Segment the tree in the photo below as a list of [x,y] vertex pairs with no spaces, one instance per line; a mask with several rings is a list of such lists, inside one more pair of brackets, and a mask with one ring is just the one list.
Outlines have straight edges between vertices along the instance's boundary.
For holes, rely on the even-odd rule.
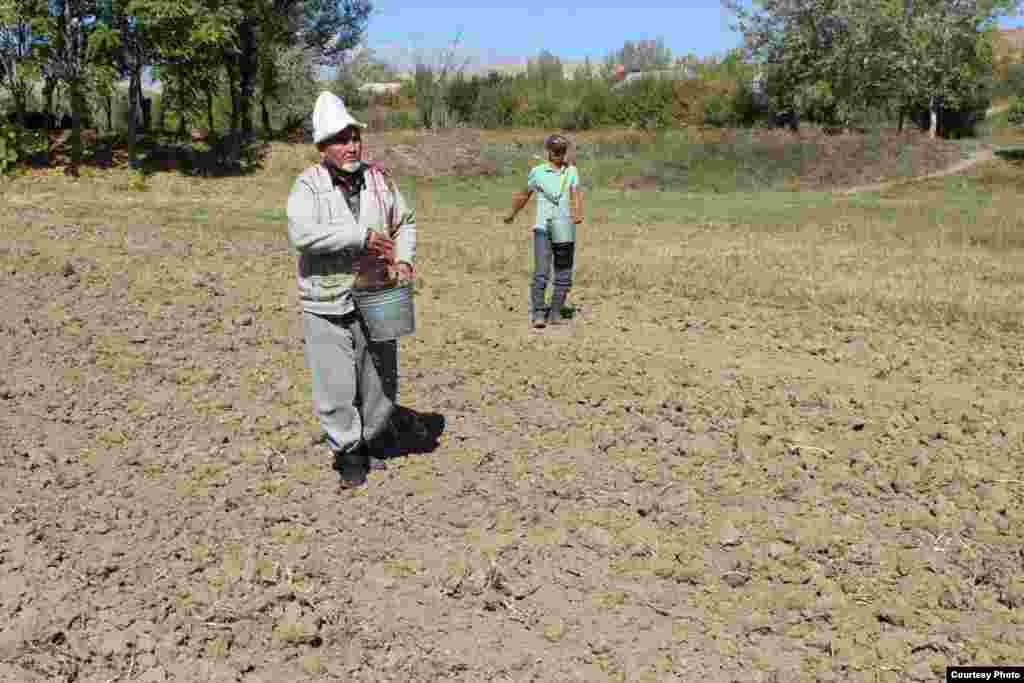
[[[358,45],[365,32],[373,7],[371,0],[305,0],[294,5],[301,8],[301,21],[298,27],[297,35],[301,44],[311,50],[317,64],[323,66],[337,66],[348,51]],[[278,0],[279,4],[286,3],[296,4],[296,0]]]
[[311,51],[303,45],[290,47],[276,46],[273,54],[268,57],[266,66],[261,71],[260,93],[264,127],[269,130],[271,126],[268,102],[273,102],[279,111],[280,120],[286,123],[298,121],[305,117],[312,108],[319,86]]
[[184,137],[192,114],[200,109],[200,102],[205,98],[210,129],[213,130],[213,102],[220,86],[219,71],[231,67],[222,56],[236,40],[236,28],[242,17],[240,5],[214,0],[131,0],[130,8],[133,15],[145,28],[147,43],[152,49],[147,53],[155,75],[165,87],[161,97],[161,117],[170,108],[177,112],[178,134]]
[[626,41],[621,49],[611,54],[610,58],[613,63],[623,65],[627,73],[639,71],[661,70],[671,67],[673,60],[671,50],[665,46],[662,37],[652,40]]
[[895,100],[902,108],[926,101],[933,112],[932,132],[936,132],[938,111],[942,106],[958,106],[977,98],[988,62],[987,29],[999,15],[1014,8],[1017,0],[759,0],[749,8],[739,0],[723,0],[724,5],[737,14],[737,27],[743,34],[746,53],[768,74],[769,91],[774,109],[799,111],[827,123],[847,125],[861,112]]
[[112,98],[116,83],[122,78],[128,78],[128,154],[130,167],[136,167],[137,134],[141,118],[148,124],[148,117],[139,117],[143,102],[142,83],[142,73],[150,58],[147,50],[148,38],[143,20],[130,14],[130,7],[115,0],[97,0],[93,29],[89,37],[88,48],[88,60],[91,65],[91,81],[96,91],[105,102],[108,122],[108,127],[112,127]]
[[993,64],[991,36],[997,13],[1010,10],[1010,3],[983,3],[966,0],[919,0],[905,2],[902,37],[904,46],[897,61],[902,85],[902,97],[917,106],[925,106],[929,113],[929,136],[936,137],[942,127],[941,117],[944,111],[969,108],[971,104],[986,98]]
[[89,76],[88,42],[89,36],[96,24],[97,6],[90,0],[50,0],[48,18],[43,22],[46,39],[40,49],[41,55],[54,75],[67,86],[71,107],[72,128],[71,143],[72,148],[70,173],[77,178],[82,154],[81,132],[83,115],[85,108],[85,89]]
[[561,82],[564,78],[564,70],[562,62],[557,56],[546,50],[542,50],[536,58],[528,60],[527,67],[527,77],[540,82],[544,87]]
[[[346,51],[356,45],[364,33],[373,6],[369,0],[233,0],[240,11],[240,19],[236,25],[235,40],[230,43],[224,54],[229,63],[228,76],[233,86],[234,113],[241,137],[247,139],[252,136],[251,103],[260,74],[261,55],[265,61],[275,45],[303,45],[310,50],[319,65],[331,65]],[[263,75],[270,75],[274,72],[269,67]]]
[[573,73],[572,77],[574,81],[582,83],[590,83],[595,77],[595,70],[589,57],[586,57],[583,63],[577,65]]
[[6,89],[11,97],[20,126],[24,127],[24,116],[27,106],[27,101],[33,85],[39,78],[39,67],[37,59],[43,39],[38,30],[42,21],[46,14],[46,5],[40,0],[0,0],[0,88]]
[[380,58],[375,52],[364,44],[360,44],[339,57],[334,82],[335,91],[351,106],[360,107],[366,105],[366,99],[359,89],[362,85],[372,82],[389,82],[398,80],[398,75],[393,67]]
[[449,81],[463,73],[470,62],[469,58],[459,56],[462,33],[458,32],[447,47],[437,50],[431,55],[420,53],[416,55],[416,64],[414,74],[414,84],[416,104],[421,123],[426,128],[445,128],[451,123],[450,113],[445,102]]

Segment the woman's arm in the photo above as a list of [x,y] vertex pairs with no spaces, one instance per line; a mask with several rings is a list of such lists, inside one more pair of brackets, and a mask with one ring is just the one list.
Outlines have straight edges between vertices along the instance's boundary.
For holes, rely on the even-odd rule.
[[583,223],[583,205],[582,194],[575,185],[570,188],[570,198],[572,215],[572,219],[575,224]]
[[519,211],[527,205],[533,193],[532,189],[528,188],[525,190],[515,194],[513,200],[513,207],[511,213],[504,218],[504,222],[508,224],[512,223]]

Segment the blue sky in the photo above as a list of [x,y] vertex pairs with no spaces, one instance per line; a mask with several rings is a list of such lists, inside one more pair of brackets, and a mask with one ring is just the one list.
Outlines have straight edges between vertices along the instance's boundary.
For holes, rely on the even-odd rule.
[[[447,45],[461,31],[462,55],[478,64],[505,63],[534,56],[543,48],[568,61],[582,60],[586,56],[597,62],[629,40],[662,38],[675,57],[693,53],[702,56],[721,54],[741,43],[738,34],[730,29],[732,15],[721,8],[720,0],[694,0],[684,3],[657,2],[640,0],[638,6],[625,2],[591,2],[586,6],[527,0],[505,6],[480,7],[480,3],[463,0],[444,0],[435,7],[409,0],[376,0],[377,8],[368,28],[366,43],[381,56],[393,62],[415,63],[417,55],[428,57]],[[1007,20],[1004,25],[1021,26],[1021,20]]]
[[719,0],[694,0],[688,3],[663,3],[641,0],[643,7],[621,2],[592,2],[586,6],[527,0],[505,6],[482,6],[474,2],[451,0],[429,7],[407,0],[377,0],[377,9],[368,26],[367,43],[372,49],[389,58],[409,58],[418,52],[426,54],[445,46],[461,31],[463,52],[483,64],[530,57],[545,49],[566,60],[601,59],[611,51],[621,48],[625,41],[662,38],[674,55],[681,56],[691,52],[701,55],[721,53],[739,44],[739,38],[729,27],[731,16],[721,8]]

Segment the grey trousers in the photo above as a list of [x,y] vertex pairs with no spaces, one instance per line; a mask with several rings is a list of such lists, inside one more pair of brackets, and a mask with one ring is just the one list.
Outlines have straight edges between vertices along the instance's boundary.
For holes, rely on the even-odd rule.
[[387,430],[397,399],[397,341],[369,342],[358,316],[340,318],[323,316],[303,312],[306,363],[311,373],[313,406],[331,449],[337,453],[350,453]]
[[548,233],[541,230],[534,230],[534,269],[530,292],[530,313],[539,313],[547,309],[546,296],[547,285],[552,269],[554,276],[552,304],[562,305],[572,285],[573,267],[575,243],[553,244]]

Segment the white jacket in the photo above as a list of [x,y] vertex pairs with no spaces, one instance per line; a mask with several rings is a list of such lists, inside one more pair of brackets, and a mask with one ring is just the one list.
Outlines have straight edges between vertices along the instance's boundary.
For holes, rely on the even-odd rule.
[[355,219],[340,189],[335,187],[326,168],[318,164],[307,169],[296,179],[288,199],[287,210],[290,244],[298,253],[297,282],[304,310],[318,315],[344,315],[354,309],[350,292],[356,276],[355,269],[359,258],[366,256],[365,247],[368,231],[372,230],[392,236],[396,241],[396,260],[414,264],[416,233],[415,211],[406,204],[394,181],[378,168],[371,166],[365,170],[365,185],[360,195],[359,220]]

